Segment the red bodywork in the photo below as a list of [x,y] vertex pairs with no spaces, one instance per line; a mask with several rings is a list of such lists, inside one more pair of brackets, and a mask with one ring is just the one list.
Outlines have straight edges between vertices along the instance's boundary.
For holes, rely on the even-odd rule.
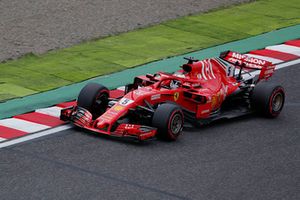
[[[66,120],[72,120],[74,124],[89,130],[104,134],[122,137],[133,137],[142,140],[153,138],[156,134],[156,128],[140,124],[116,123],[121,119],[131,111],[134,111],[138,106],[145,107],[149,105],[158,105],[165,102],[172,102],[180,106],[183,110],[194,114],[196,119],[204,119],[209,117],[211,113],[219,109],[226,98],[240,88],[242,82],[237,80],[230,71],[228,66],[237,67],[242,64],[249,68],[262,70],[259,79],[267,78],[272,75],[275,66],[271,63],[258,59],[250,58],[244,55],[232,52],[228,52],[220,58],[213,58],[200,61],[189,62],[183,65],[180,70],[172,74],[160,72],[154,75],[139,76],[135,78],[135,85],[138,84],[138,86],[122,96],[113,106],[107,108],[106,112],[96,119],[92,119],[92,115],[87,110],[75,107],[72,107],[62,110],[61,117]],[[71,117],[77,114],[80,110],[81,117],[75,119]],[[169,87],[172,83],[174,87]]]

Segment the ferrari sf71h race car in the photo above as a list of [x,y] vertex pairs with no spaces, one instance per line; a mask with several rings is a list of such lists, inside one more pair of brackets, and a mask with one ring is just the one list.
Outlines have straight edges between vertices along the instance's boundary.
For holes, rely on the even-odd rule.
[[77,101],[77,106],[69,107],[62,110],[60,118],[66,121],[72,121],[75,125],[91,131],[103,134],[120,137],[130,137],[140,140],[146,140],[157,136],[169,140],[176,140],[182,131],[185,121],[197,126],[221,119],[226,119],[240,116],[255,112],[261,113],[265,116],[273,118],[278,116],[283,108],[285,97],[285,93],[283,87],[277,84],[272,84],[266,80],[271,77],[276,67],[270,62],[234,52],[227,51],[221,53],[219,57],[200,61],[192,58],[187,58],[187,63],[182,65],[180,70],[173,73],[160,72],[136,77],[133,83],[126,85],[124,95],[119,98],[110,98],[110,92],[105,86],[95,83],[89,83],[80,91]]

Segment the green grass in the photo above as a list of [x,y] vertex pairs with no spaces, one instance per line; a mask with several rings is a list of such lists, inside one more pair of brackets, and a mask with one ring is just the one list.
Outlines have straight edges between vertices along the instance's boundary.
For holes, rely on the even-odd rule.
[[298,24],[300,23],[300,7],[299,0],[291,0],[287,1],[277,0],[260,0],[249,4],[245,4],[203,14],[185,17],[163,23],[162,24],[121,34],[116,36],[108,37],[83,43],[69,48],[49,52],[40,56],[30,54],[16,60],[0,64],[0,100],[4,101],[8,99],[24,96],[48,90],[88,79],[93,77],[110,73],[133,67],[138,65],[167,57],[181,54],[224,43],[249,37],[280,28]]

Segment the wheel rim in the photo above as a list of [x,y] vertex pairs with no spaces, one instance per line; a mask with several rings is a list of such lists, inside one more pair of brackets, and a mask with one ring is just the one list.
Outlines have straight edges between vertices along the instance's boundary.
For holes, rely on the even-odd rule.
[[272,108],[274,112],[277,112],[281,110],[283,103],[283,97],[282,93],[279,92],[277,93],[273,96],[272,103]]
[[179,114],[175,114],[173,118],[172,117],[171,126],[170,128],[173,134],[179,134],[182,128],[183,120],[182,121],[182,116]]
[[102,112],[105,112],[107,103],[108,103],[108,94],[104,92],[102,94],[101,92],[98,96],[97,95],[93,108],[94,106],[93,111],[94,109],[97,115],[104,113]]
[[103,104],[107,103],[107,101],[108,95],[105,93],[101,93],[96,99],[95,103],[99,106],[101,106]]

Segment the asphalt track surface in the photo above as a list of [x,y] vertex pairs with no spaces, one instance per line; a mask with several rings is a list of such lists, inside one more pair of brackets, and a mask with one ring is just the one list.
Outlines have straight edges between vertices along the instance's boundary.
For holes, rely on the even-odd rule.
[[43,0],[39,1],[29,0],[0,0],[0,61],[12,58],[16,58],[28,53],[40,54],[50,50],[67,47],[83,41],[132,30],[182,16],[210,10],[216,8],[233,4],[251,1],[249,0],[84,0]]
[[287,96],[285,108],[277,119],[267,119],[256,116],[250,116],[233,120],[219,122],[202,128],[186,128],[183,135],[175,142],[165,142],[157,140],[140,144],[132,142],[96,136],[76,129],[71,129],[49,136],[12,146],[0,149],[0,199],[7,199],[150,199],[228,199],[233,200],[258,199],[269,200],[284,199],[293,200],[300,199],[300,133],[299,128],[300,120],[299,116],[300,110],[300,64],[276,71],[273,81],[280,83],[285,87]]

